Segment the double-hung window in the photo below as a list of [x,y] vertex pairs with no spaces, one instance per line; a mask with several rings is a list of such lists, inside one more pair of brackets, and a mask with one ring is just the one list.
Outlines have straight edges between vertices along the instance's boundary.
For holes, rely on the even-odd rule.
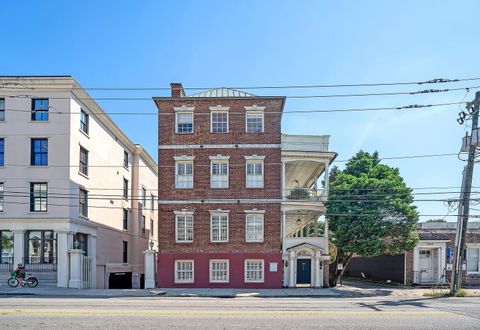
[[79,164],[79,171],[86,176],[88,176],[88,157],[89,151],[82,147],[80,147]]
[[245,260],[245,275],[244,273],[245,278],[244,279],[246,283],[260,283],[264,282],[264,260],[247,260],[249,259]]
[[263,133],[264,131],[264,113],[262,112],[247,112],[246,115],[246,132],[249,133]]
[[263,242],[264,238],[264,214],[246,214],[246,242]]
[[142,215],[141,228],[142,233],[145,234],[146,230],[146,217]]
[[5,100],[4,98],[0,98],[0,121],[5,121]]
[[473,247],[468,247],[467,250],[467,272],[470,273],[479,273],[480,271],[480,246],[477,246]]
[[48,164],[48,139],[44,138],[35,138],[31,139],[31,165],[34,166],[47,166]]
[[210,230],[211,242],[228,242],[229,220],[228,213],[212,213],[210,216]]
[[192,260],[176,260],[175,263],[175,283],[193,283],[194,281],[194,261]]
[[124,231],[128,231],[128,211],[127,209],[123,209],[123,223],[122,228]]
[[129,154],[128,152],[124,150],[123,166],[127,169],[129,168]]
[[263,158],[253,158],[247,157],[246,166],[246,188],[264,188],[264,167]]
[[193,161],[177,161],[176,164],[176,172],[175,187],[178,188],[184,189],[193,188]]
[[31,120],[34,121],[48,121],[49,117],[49,100],[47,99],[32,99],[32,103]]
[[89,115],[82,109],[80,113],[80,130],[86,134],[88,135],[89,133]]
[[218,158],[214,157],[210,157],[211,161],[211,188],[228,188],[229,184],[229,174],[228,167],[229,169],[228,157],[220,157]]
[[152,194],[151,193],[150,200],[151,198],[150,205],[150,211],[153,212],[154,212],[155,208],[155,196]]
[[123,178],[123,199],[128,200],[129,192],[128,194],[129,188],[129,183],[127,179]]
[[30,212],[46,212],[48,203],[48,188],[47,183],[30,183]]
[[154,220],[152,219],[150,219],[150,236],[153,237],[154,235]]
[[176,133],[193,133],[193,112],[177,112],[176,115]]
[[146,208],[146,190],[143,186],[141,189],[141,198],[142,208]]
[[210,260],[210,272],[209,281],[212,283],[228,283],[229,281],[229,260]]
[[3,166],[4,166],[5,152],[5,140],[2,138],[0,138],[0,167]]
[[228,112],[226,111],[212,111],[211,114],[211,132],[214,133],[228,133]]
[[178,214],[175,216],[176,238],[176,242],[193,242],[193,215],[191,214]]
[[123,263],[128,263],[128,243],[127,241],[123,241],[122,243],[123,253]]
[[85,216],[83,217],[88,217],[88,191],[82,188],[80,188],[79,191],[79,211],[80,215]]
[[4,183],[2,182],[0,182],[0,212],[3,212],[4,210]]

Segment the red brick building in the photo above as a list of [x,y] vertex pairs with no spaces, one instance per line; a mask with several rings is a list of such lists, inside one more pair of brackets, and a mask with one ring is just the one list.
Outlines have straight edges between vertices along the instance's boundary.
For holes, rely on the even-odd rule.
[[[281,120],[286,97],[268,96],[261,97],[231,89],[221,88],[197,94],[186,96],[181,84],[172,84],[172,97],[154,97],[159,113],[159,192],[159,227],[158,287],[234,287],[279,288],[285,285],[284,268],[288,266],[289,253],[284,242],[288,235],[294,235],[307,225],[317,228],[312,222],[312,212],[307,210],[308,219],[301,214],[290,232],[286,231],[288,219],[284,208],[286,185],[286,168],[282,146],[286,140],[281,133]],[[329,152],[318,166],[309,168],[309,190],[328,166],[335,154]],[[327,257],[326,242],[323,246],[307,247],[316,261]],[[311,208],[321,210],[320,199],[308,192],[301,197]],[[318,272],[308,269],[311,275],[319,277]],[[297,239],[305,235],[301,235],[293,242],[312,243]],[[297,180],[297,193],[303,188]],[[328,137],[318,137],[323,142],[328,141]],[[318,286],[318,282],[311,280],[311,286]],[[294,202],[298,198],[290,198],[289,203]],[[303,248],[296,245],[294,252]]]

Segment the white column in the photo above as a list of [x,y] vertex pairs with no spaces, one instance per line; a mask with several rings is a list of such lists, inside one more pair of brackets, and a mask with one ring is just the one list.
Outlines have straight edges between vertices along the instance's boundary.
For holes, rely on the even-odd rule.
[[149,250],[144,251],[145,256],[144,267],[144,271],[145,289],[148,289],[155,288],[155,258],[156,252],[155,250],[151,250],[147,249]]
[[320,252],[316,252],[315,254],[314,261],[314,268],[315,266],[314,275],[314,287],[319,287],[321,286],[320,279],[321,276],[320,271],[320,260],[321,256]]
[[324,252],[327,254],[329,254],[329,225],[327,217],[325,216],[324,228],[325,246],[326,251]]
[[96,284],[96,263],[97,265],[96,258],[96,238],[98,238],[94,235],[89,235],[88,238],[88,254],[90,259],[91,265],[90,271],[91,281],[91,288],[95,289],[97,287]]
[[293,251],[291,251],[289,255],[289,287],[293,288],[294,287],[296,286],[295,271],[295,266],[296,268],[295,261],[295,252]]
[[72,249],[69,251],[70,259],[70,278],[68,283],[68,287],[70,288],[74,288],[81,289],[82,287],[82,281],[81,277],[82,271],[82,264],[83,250],[79,249]]
[[69,236],[72,236],[65,232],[58,232],[57,235],[57,287],[61,287],[66,288],[68,287],[69,275],[69,260],[68,251],[70,246],[69,241]]
[[286,248],[286,211],[282,211],[282,249],[285,254]]
[[281,186],[282,192],[281,190],[282,201],[284,198],[285,195],[286,197],[286,190],[285,192],[286,186],[286,166],[284,161],[282,161],[282,175]]
[[24,239],[25,235],[23,230],[15,230],[13,231],[14,237],[14,247],[13,249],[14,259],[13,263],[15,269],[19,263],[24,263]]
[[325,199],[328,199],[329,185],[329,162],[328,160],[325,164],[324,175],[324,179],[325,189],[324,193]]

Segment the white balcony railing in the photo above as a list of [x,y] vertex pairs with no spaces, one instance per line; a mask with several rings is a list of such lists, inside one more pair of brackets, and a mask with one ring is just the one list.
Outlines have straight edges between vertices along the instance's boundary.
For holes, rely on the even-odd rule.
[[292,135],[282,134],[281,140],[282,144],[281,147],[282,151],[293,151],[316,152],[328,152],[329,142],[330,135],[313,136],[315,135]]
[[321,202],[325,200],[324,189],[319,189],[299,188],[292,189],[285,189],[283,192],[283,201],[302,201]]
[[308,243],[326,250],[327,242],[327,238],[323,237],[297,237],[291,238],[293,237],[287,237],[284,242],[285,248],[286,249],[299,245],[299,244]]

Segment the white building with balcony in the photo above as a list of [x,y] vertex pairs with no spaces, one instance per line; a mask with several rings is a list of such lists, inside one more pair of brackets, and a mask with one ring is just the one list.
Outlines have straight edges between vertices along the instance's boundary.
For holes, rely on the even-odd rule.
[[9,272],[22,262],[28,272],[38,276],[40,284],[48,284],[64,287],[120,288],[141,287],[144,270],[144,252],[150,245],[157,246],[157,165],[148,153],[140,146],[133,143],[75,80],[69,76],[0,76],[0,281],[9,277]]
[[322,287],[328,284],[329,249],[328,244],[328,220],[325,216],[326,212],[325,202],[328,198],[329,172],[329,166],[337,154],[328,150],[329,136],[286,135],[282,133],[282,143],[281,147],[282,159],[282,234],[283,242],[282,246],[284,269],[284,286],[291,287]]

